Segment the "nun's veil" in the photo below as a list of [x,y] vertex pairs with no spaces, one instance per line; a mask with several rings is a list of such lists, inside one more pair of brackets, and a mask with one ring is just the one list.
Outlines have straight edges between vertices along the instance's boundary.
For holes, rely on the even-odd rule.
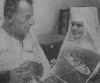
[[[99,48],[98,46],[100,46],[100,45],[98,45],[99,43],[100,37],[96,35],[98,34],[96,31],[96,29],[99,24],[98,18],[97,9],[96,7],[72,7],[70,10],[70,15],[71,13],[70,17],[68,31],[66,35],[62,45],[58,56],[61,55],[62,51],[65,49],[67,49],[71,47],[72,45],[72,47],[74,46],[78,46],[82,48],[90,49],[94,49],[94,50]],[[70,41],[71,37],[71,21],[76,19],[77,20],[82,20],[84,23],[84,28],[83,26],[84,30],[84,33],[81,39],[80,39],[76,41],[77,40]],[[80,43],[76,43],[79,41],[80,41]]]

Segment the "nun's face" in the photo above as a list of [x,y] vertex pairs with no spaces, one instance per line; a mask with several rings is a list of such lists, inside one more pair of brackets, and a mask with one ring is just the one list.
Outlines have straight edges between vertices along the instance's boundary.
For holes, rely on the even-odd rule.
[[71,24],[72,25],[71,28],[71,34],[74,40],[75,39],[79,39],[83,36],[84,32],[84,25],[82,21],[72,21]]

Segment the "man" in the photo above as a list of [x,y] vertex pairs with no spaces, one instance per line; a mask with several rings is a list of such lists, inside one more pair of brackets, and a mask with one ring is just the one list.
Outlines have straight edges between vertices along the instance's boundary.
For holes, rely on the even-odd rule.
[[[44,68],[40,70],[42,71],[43,70],[43,75],[38,75],[38,78],[42,77],[41,78],[41,79],[45,78],[50,68],[49,65],[49,63],[46,58],[42,50],[39,45],[39,44],[34,35],[31,35],[30,31],[29,33],[30,28],[33,23],[33,0],[5,0],[4,7],[4,21],[2,27],[0,29],[0,70],[1,74],[3,72],[10,71],[11,81],[11,83],[18,83],[22,82],[23,83],[21,78],[21,82],[19,79],[20,79],[19,76],[24,76],[28,78],[29,78],[36,77],[35,74],[30,75],[29,73],[28,73],[29,77],[27,77],[27,76],[26,72],[35,72],[37,70],[39,69],[34,69],[34,66],[30,67],[29,64],[36,63],[38,65],[42,64],[43,67]],[[33,68],[34,70],[34,71],[30,71],[30,68]],[[6,82],[1,82],[0,80],[0,83],[4,83]],[[4,74],[7,76],[5,72]],[[39,67],[35,67],[38,68],[40,68]],[[24,77],[23,79],[25,79]],[[25,69],[26,67],[26,70]]]

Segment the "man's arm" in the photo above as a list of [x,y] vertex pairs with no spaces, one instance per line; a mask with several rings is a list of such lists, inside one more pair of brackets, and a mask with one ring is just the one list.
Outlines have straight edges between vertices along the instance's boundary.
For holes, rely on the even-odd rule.
[[35,80],[37,80],[38,78],[38,80],[42,77],[43,73],[43,68],[42,64],[32,61],[26,61],[26,62],[22,64],[17,68],[15,68],[15,69],[11,71],[11,79],[10,83],[21,83],[19,82],[24,83],[30,83],[30,81]]

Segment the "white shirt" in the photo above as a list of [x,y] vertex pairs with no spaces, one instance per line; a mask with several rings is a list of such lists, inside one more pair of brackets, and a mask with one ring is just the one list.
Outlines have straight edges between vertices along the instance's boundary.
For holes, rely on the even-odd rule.
[[29,60],[34,61],[35,61],[43,64],[44,70],[44,75],[43,77],[44,79],[49,71],[50,67],[49,63],[44,54],[44,53],[40,47],[40,46],[34,35],[28,34],[27,36],[23,41],[23,48],[22,45],[19,41],[20,40],[17,40],[13,37],[9,36],[6,31],[4,31],[1,27],[0,30],[0,71],[9,70],[16,69],[14,68],[20,67],[18,66],[26,61],[31,61]]

